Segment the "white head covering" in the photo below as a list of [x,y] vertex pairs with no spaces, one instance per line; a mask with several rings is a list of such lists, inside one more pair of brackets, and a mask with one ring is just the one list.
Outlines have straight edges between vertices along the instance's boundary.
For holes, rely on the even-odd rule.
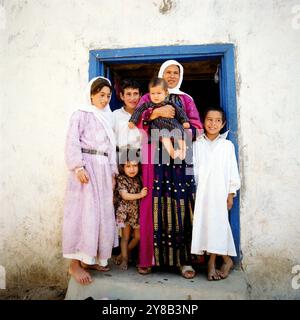
[[107,134],[114,149],[116,144],[115,140],[115,136],[112,127],[113,129],[113,125],[114,119],[110,107],[109,103],[102,109],[100,109],[93,105],[91,101],[91,87],[94,82],[95,81],[100,78],[105,80],[109,82],[110,86],[111,84],[110,80],[104,77],[100,76],[91,79],[88,84],[86,91],[86,105],[79,108],[79,110],[87,112],[92,112],[95,116],[102,124]]
[[171,65],[175,65],[179,67],[180,71],[179,76],[179,80],[177,86],[173,88],[168,88],[169,93],[172,94],[186,94],[179,89],[182,83],[183,79],[183,75],[184,71],[183,67],[180,63],[175,60],[166,60],[161,66],[158,75],[159,78],[163,78],[163,76],[165,69]]

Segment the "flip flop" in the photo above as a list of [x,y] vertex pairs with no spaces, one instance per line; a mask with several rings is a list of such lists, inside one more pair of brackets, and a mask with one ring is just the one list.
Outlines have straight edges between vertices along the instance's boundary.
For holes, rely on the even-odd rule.
[[[180,270],[182,276],[186,279],[193,279],[195,277],[196,273],[194,269],[190,266],[184,265],[186,266],[182,266],[182,268]],[[190,275],[190,276],[188,275],[189,273]]]
[[97,265],[99,264],[92,265],[88,265],[81,262],[80,263],[81,267],[86,270],[87,269],[98,270],[96,271],[105,272],[110,271],[110,269],[109,265],[103,266]]
[[101,272],[105,272],[110,271],[110,269],[109,265],[105,265],[107,266],[98,266],[100,267],[97,269],[95,269]]
[[150,274],[152,272],[152,268],[150,267],[137,267],[137,272],[138,270],[139,274],[144,275]]

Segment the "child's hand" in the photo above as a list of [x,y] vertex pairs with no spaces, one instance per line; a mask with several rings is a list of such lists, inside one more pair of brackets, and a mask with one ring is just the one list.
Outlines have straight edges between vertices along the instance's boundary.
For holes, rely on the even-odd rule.
[[147,187],[145,187],[143,188],[142,189],[140,193],[142,199],[143,198],[147,195]]
[[89,181],[89,177],[87,171],[83,168],[77,171],[75,171],[76,176],[78,180],[82,183],[83,183],[87,184]]
[[227,209],[230,210],[232,208],[233,204],[233,198],[234,194],[232,193],[231,192],[228,196],[227,201]]
[[133,122],[129,122],[128,125],[129,128],[132,129],[136,126],[135,125]]
[[184,122],[183,125],[184,130],[185,129],[189,129],[190,127],[190,126],[189,122]]

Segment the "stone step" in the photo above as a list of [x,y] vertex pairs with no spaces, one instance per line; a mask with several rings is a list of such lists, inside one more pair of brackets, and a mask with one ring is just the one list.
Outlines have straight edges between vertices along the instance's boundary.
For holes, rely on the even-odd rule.
[[122,271],[118,266],[112,265],[110,272],[103,272],[91,271],[93,282],[88,285],[80,285],[71,277],[69,283],[65,299],[68,300],[83,300],[91,297],[96,300],[221,300],[244,300],[249,299],[246,278],[244,272],[240,270],[233,270],[227,279],[216,281],[207,281],[205,270],[200,270],[197,274],[194,279],[185,279],[178,274],[174,273],[157,271],[147,275],[140,275],[133,266],[126,271]]

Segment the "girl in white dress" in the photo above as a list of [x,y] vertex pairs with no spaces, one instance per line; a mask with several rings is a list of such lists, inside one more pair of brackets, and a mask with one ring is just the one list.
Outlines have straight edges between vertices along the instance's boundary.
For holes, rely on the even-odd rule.
[[[206,251],[210,256],[208,264],[208,280],[218,280],[226,278],[233,266],[233,262],[230,256],[236,256],[236,252],[231,229],[228,217],[228,211],[233,207],[233,199],[237,191],[240,187],[240,181],[234,147],[231,141],[226,140],[227,133],[220,134],[221,129],[224,127],[226,122],[224,110],[220,106],[207,109],[204,116],[204,127],[205,133],[198,137],[194,144],[194,170],[197,187],[194,214],[192,241],[191,253],[201,255]],[[223,263],[221,269],[217,271],[215,263],[217,255],[221,255],[223,259]]]

